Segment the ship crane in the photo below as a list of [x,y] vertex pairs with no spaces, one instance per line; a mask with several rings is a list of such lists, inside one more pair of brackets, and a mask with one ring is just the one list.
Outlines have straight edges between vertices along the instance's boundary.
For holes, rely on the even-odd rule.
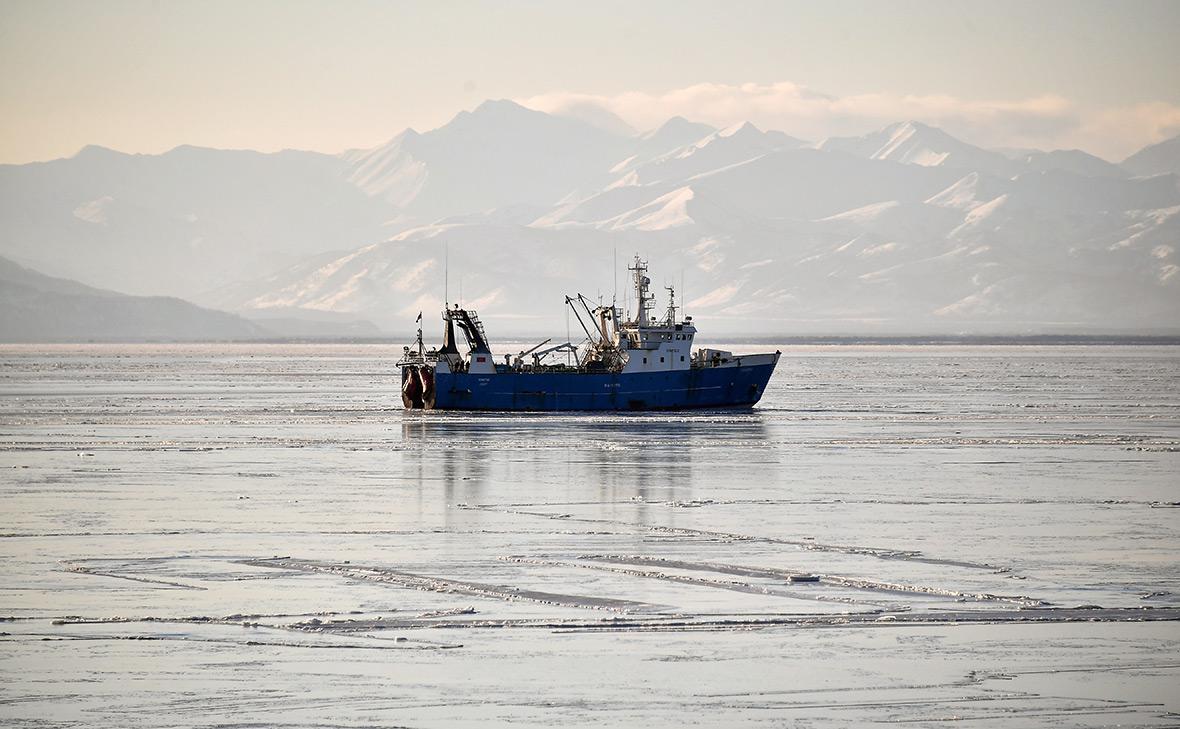
[[582,318],[580,313],[574,303],[576,302],[580,303],[592,321],[595,318],[585,298],[582,294],[578,293],[576,299],[566,296],[566,303],[573,312],[579,324],[585,333],[588,340],[594,345],[598,344],[595,337],[591,332]]
[[[553,338],[549,338],[545,340],[527,350],[522,351],[517,354],[514,360],[513,366],[518,369],[522,366],[524,357],[533,353],[541,347],[550,342]],[[537,355],[534,355],[534,362],[536,363]]]
[[541,359],[550,354],[556,352],[567,351],[573,354],[576,363],[580,365],[577,346],[568,341],[531,354],[534,360],[534,367],[540,367]]

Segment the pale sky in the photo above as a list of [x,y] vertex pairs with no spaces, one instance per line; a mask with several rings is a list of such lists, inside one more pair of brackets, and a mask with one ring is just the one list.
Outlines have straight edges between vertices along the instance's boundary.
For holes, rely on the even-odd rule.
[[917,118],[984,146],[1078,147],[1117,161],[1144,145],[1180,133],[1180,2],[830,2],[699,2],[690,0],[567,2],[329,2],[262,0],[227,2],[0,0],[0,163],[68,157],[88,143],[131,152],[159,153],[181,144],[271,151],[287,147],[332,152],[380,144],[407,126],[427,131],[486,98],[511,98],[550,112],[585,102],[609,108],[639,130],[654,126],[673,113],[719,125],[748,120],[807,139],[865,132],[893,121]]

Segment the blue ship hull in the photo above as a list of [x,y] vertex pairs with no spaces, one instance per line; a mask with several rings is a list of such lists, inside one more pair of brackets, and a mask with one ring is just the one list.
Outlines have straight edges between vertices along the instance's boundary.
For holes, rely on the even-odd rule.
[[697,368],[659,372],[619,373],[548,372],[534,373],[501,372],[496,374],[437,373],[434,391],[433,409],[519,411],[614,410],[655,410],[701,408],[753,407],[761,398],[779,357],[775,355],[772,361],[745,366]]

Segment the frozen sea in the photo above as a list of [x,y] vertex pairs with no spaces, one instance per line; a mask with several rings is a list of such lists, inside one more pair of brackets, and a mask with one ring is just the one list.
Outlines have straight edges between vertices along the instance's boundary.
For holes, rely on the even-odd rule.
[[0,720],[3,727],[142,727],[841,726],[1178,726],[1180,714],[1180,346],[788,346],[762,402],[753,411],[643,414],[471,414],[401,410],[393,345],[11,345],[0,347]]

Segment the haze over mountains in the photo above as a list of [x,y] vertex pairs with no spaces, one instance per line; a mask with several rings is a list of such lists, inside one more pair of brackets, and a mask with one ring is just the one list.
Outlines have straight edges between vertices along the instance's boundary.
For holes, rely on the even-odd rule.
[[161,155],[131,155],[89,146],[70,159],[0,167],[0,253],[38,271],[129,294],[179,296],[199,304],[285,324],[318,321],[323,331],[365,331],[362,319],[389,331],[408,332],[419,309],[432,321],[444,302],[444,262],[449,260],[449,298],[479,308],[492,336],[564,332],[563,295],[577,291],[609,299],[616,285],[623,304],[626,263],[636,251],[651,260],[654,283],[687,287],[688,309],[709,336],[830,333],[891,334],[923,333],[1178,332],[1180,301],[1177,250],[1180,245],[1180,137],[1146,148],[1117,165],[1077,150],[985,150],[918,122],[900,122],[859,137],[807,141],[744,123],[721,130],[678,118],[636,136],[600,115],[595,122],[546,114],[506,101],[490,101],[430,132],[404,131],[377,148],[333,155],[291,151],[269,154],[181,147]]

